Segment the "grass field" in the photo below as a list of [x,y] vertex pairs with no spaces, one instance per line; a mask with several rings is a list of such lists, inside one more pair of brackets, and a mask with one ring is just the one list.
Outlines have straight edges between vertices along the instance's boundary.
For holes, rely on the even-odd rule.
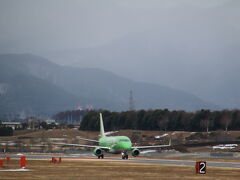
[[[214,149],[212,143],[216,143],[213,145],[226,144],[239,144],[240,135],[240,131],[213,131],[208,133],[204,132],[195,132],[173,131],[151,131],[129,130],[119,130],[119,132],[113,135],[121,135],[128,136],[131,140],[134,145],[144,146],[151,145],[168,144],[170,138],[175,151],[184,152],[227,152],[240,152],[240,146],[236,146],[235,148],[231,149]],[[8,152],[17,150],[19,152],[29,151],[36,152],[61,152],[69,150],[80,150],[80,147],[76,147],[66,146],[65,147],[53,145],[52,146],[51,142],[58,142],[74,144],[87,144],[91,143],[81,139],[78,137],[82,137],[90,139],[98,139],[99,131],[80,131],[76,129],[55,129],[45,130],[39,129],[41,130],[18,130],[14,131],[14,136],[0,136],[0,150]],[[161,138],[155,138],[155,137],[168,134],[168,135]],[[195,144],[194,146],[188,145],[190,144]],[[200,143],[205,143],[204,145]]]
[[30,169],[30,171],[23,171],[19,172],[9,171],[3,171],[1,170],[14,169],[18,169],[20,165],[19,160],[10,160],[10,163],[8,165],[4,161],[4,168],[0,168],[0,179],[125,179],[129,180],[134,179],[189,179],[225,179],[239,179],[240,175],[240,169],[207,168],[207,174],[203,175],[195,174],[195,170],[194,167],[184,166],[176,166],[154,165],[131,164],[119,163],[108,162],[88,161],[76,161],[66,160],[62,159],[64,160],[60,163],[53,164],[46,160],[27,160],[27,169]]

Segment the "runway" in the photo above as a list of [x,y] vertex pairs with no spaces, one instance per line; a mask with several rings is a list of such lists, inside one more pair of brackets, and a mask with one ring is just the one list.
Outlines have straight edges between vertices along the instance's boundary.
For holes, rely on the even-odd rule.
[[[36,159],[43,160],[51,160],[52,157],[60,157],[63,159],[61,160],[66,160],[71,161],[69,160],[76,161],[93,161],[106,162],[121,163],[142,164],[154,164],[159,165],[157,164],[164,165],[185,166],[195,166],[196,161],[190,160],[183,160],[163,159],[151,159],[142,157],[134,158],[130,158],[127,160],[122,160],[119,155],[119,157],[107,156],[106,155],[104,159],[99,159],[95,156],[85,154],[83,155],[70,155],[50,154],[35,154],[37,155],[29,154],[23,154],[27,159],[32,160],[38,160]],[[240,168],[240,162],[227,162],[211,161],[207,161],[207,166],[210,167],[234,168]],[[4,158],[8,156],[12,158],[18,158],[22,155],[10,154],[2,154],[1,153],[0,158]]]

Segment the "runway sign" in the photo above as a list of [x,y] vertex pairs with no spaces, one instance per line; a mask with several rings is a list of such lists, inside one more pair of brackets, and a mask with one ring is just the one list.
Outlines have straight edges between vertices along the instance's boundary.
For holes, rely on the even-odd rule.
[[197,161],[196,164],[195,169],[196,167],[196,173],[199,174],[206,174],[206,162],[204,161]]

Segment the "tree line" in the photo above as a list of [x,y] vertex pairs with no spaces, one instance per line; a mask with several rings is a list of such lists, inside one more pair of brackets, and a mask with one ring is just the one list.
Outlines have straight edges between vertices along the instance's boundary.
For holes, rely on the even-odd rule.
[[1,120],[0,123],[0,136],[12,136],[13,134],[13,129],[10,127],[8,127],[2,124]]
[[99,131],[99,112],[102,112],[103,116],[105,129],[108,131],[124,129],[145,130],[182,131],[202,131],[225,130],[240,130],[240,110],[224,110],[220,111],[200,110],[195,112],[175,111],[170,111],[167,109],[162,110],[143,110],[135,111],[115,112],[111,112],[106,110],[102,111],[91,111],[86,114],[83,119],[80,126],[80,130],[88,130]]
[[57,122],[62,123],[69,123],[80,122],[82,120],[83,116],[89,112],[89,110],[70,110],[66,111],[60,112],[56,114],[52,117],[52,118],[56,120]]

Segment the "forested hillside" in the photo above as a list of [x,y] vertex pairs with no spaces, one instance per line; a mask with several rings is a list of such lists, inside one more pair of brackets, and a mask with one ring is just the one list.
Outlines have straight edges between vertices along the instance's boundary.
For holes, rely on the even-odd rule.
[[19,113],[24,112],[31,114],[40,113],[54,113],[58,111],[64,110],[68,108],[73,108],[75,104],[79,101],[79,98],[70,93],[66,92],[65,90],[50,82],[42,79],[40,77],[34,76],[26,69],[27,65],[35,63],[33,58],[27,56],[9,55],[0,55],[0,117],[4,119],[7,114],[13,114],[15,115]]

